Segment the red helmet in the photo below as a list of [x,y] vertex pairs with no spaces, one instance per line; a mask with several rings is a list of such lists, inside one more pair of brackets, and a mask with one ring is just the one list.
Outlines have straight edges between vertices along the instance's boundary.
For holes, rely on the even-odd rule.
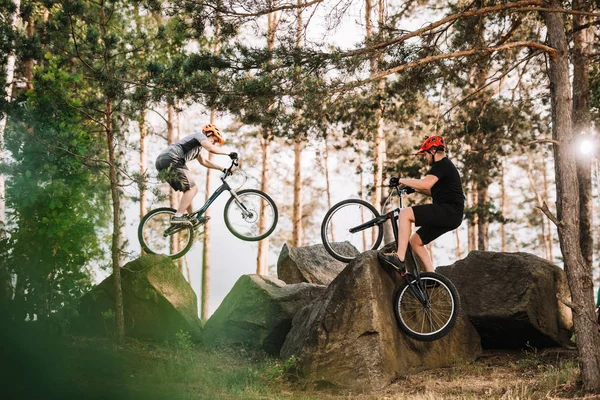
[[427,151],[433,147],[437,147],[443,149],[447,148],[446,147],[445,142],[441,136],[430,136],[432,137],[427,137],[422,144],[419,150],[416,154],[422,154]]
[[214,136],[219,144],[222,145],[225,143],[224,139],[221,132],[219,128],[212,124],[206,124],[202,129],[202,133],[203,133],[208,137]]

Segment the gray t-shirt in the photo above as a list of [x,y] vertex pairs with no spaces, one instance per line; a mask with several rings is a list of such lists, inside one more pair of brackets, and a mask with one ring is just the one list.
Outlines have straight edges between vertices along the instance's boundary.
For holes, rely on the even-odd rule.
[[202,148],[201,141],[208,138],[202,133],[195,133],[190,135],[186,136],[178,142],[170,146],[168,150],[175,153],[179,157],[187,162],[194,160],[198,157]]

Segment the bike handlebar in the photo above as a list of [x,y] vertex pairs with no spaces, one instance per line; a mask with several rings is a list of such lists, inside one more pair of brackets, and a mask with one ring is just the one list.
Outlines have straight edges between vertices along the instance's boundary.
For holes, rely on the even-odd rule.
[[416,190],[415,189],[408,186],[405,186],[399,187],[400,185],[399,178],[397,177],[391,177],[389,180],[389,187],[395,188],[398,192],[400,194],[410,194],[415,192]]
[[232,170],[235,165],[236,167],[239,165],[238,158],[234,159],[232,159],[232,161],[231,165],[227,168],[226,169],[224,173],[224,177],[222,178],[227,178],[227,177],[232,175]]

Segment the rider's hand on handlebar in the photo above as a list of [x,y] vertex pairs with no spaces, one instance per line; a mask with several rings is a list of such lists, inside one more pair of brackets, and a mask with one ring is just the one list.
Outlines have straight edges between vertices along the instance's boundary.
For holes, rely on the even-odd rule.
[[408,186],[405,186],[401,189],[407,194],[411,194],[416,192],[417,191],[413,188]]
[[238,158],[238,154],[235,152],[231,152],[229,155],[229,157],[233,160],[239,159]]
[[394,187],[399,185],[399,177],[391,177],[389,181],[389,185],[390,187]]

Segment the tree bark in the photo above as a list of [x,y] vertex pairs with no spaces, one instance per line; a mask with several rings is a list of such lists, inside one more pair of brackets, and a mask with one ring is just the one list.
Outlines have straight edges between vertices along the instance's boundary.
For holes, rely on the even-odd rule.
[[506,231],[506,225],[507,205],[507,201],[505,179],[505,160],[503,160],[501,166],[501,179],[500,183],[501,187],[500,191],[501,201],[501,209],[502,219],[500,227],[501,245],[501,252],[507,252]]
[[[174,128],[175,120],[175,115],[174,106],[170,103],[167,107],[167,137],[168,145],[176,144],[176,132]],[[178,209],[179,199],[179,195],[173,188],[169,188],[169,197],[170,207],[174,209]],[[179,251],[178,246],[178,235],[171,235],[170,240],[171,254],[175,253]]]
[[[468,226],[467,224],[468,234],[468,253],[476,249],[477,237],[477,215],[475,212],[468,220]],[[467,189],[467,204],[468,208],[472,209],[476,203],[476,193],[473,187],[473,183],[471,183]]]
[[302,206],[302,141],[299,137],[294,140],[294,167],[293,210],[293,214],[292,221],[293,219],[292,238],[292,246],[297,247],[301,247],[303,238],[302,215],[303,211]]
[[487,185],[483,185],[478,187],[477,194],[477,208],[479,212],[477,225],[478,235],[477,234],[478,242],[478,250],[483,251],[488,251],[488,244],[489,236],[488,231],[489,227],[488,208],[487,202],[488,198],[488,189]]
[[[13,81],[15,69],[16,57],[14,50],[9,53],[5,67],[6,81],[6,88],[5,95],[6,101],[10,102],[12,97],[13,85]],[[4,234],[6,223],[5,182],[3,173],[0,170],[0,237]],[[4,113],[0,116],[0,162],[4,162],[5,154],[4,134],[8,115]],[[20,0],[13,0],[16,9],[11,18],[11,28],[14,30],[18,30],[20,23]],[[10,285],[5,287],[12,287],[12,283]]]
[[118,185],[118,181],[115,152],[115,144],[112,120],[113,116],[113,105],[112,100],[106,100],[106,108],[104,124],[105,124],[107,144],[109,159],[109,174],[113,211],[112,255],[113,277],[113,283],[115,291],[116,338],[118,343],[122,343],[124,339],[124,315],[120,268],[121,255],[120,214],[120,201]]
[[146,140],[148,132],[146,123],[147,111],[144,107],[140,113],[139,120],[140,144],[139,163],[140,173],[142,181],[140,185],[140,221],[147,212],[147,157]]
[[[261,186],[261,191],[268,192],[268,183],[270,156],[270,144],[271,140],[270,138],[271,134],[269,128],[260,140],[262,155]],[[269,242],[268,237],[258,242],[257,263],[256,273],[259,275],[268,275],[268,254]],[[266,231],[266,226],[267,222],[264,213],[265,215],[266,204],[261,201],[261,206],[259,224],[259,232],[263,232]]]
[[[573,151],[574,139],[572,120],[571,90],[569,72],[568,48],[563,13],[543,13],[547,29],[547,42],[557,52],[549,57],[549,71],[552,112],[553,140],[559,143],[554,145],[557,199],[558,234],[566,273],[572,297],[574,327],[584,388],[588,391],[600,391],[600,339],[595,313],[592,272],[590,267],[583,258],[579,236],[580,221],[579,217],[580,203],[575,159]],[[550,0],[545,4],[551,8],[561,8],[558,0]]]
[[[590,55],[592,51],[594,36],[593,27],[581,28],[591,21],[590,16],[580,15],[573,15],[573,64],[573,129],[575,135],[589,135],[591,127],[590,100],[590,90],[589,86],[590,74]],[[591,266],[593,261],[593,221],[591,165],[591,157],[578,156],[577,161],[577,174],[579,185],[580,211],[580,236],[582,252],[585,261]],[[588,11],[591,7],[589,0],[573,0],[573,10]]]
[[[294,141],[294,177],[292,223],[293,224],[292,233],[292,247],[301,247],[303,239],[302,192],[302,134],[299,130],[299,124],[301,116],[297,110],[297,123]],[[297,15],[296,38],[296,49],[301,47],[303,31],[302,12],[302,8],[297,8]],[[302,5],[302,0],[298,0],[298,5]]]
[[[261,190],[266,193],[268,190],[268,184],[270,157],[270,145],[272,138],[271,128],[267,127],[263,127],[263,134],[260,140],[262,156],[261,185]],[[258,242],[256,273],[259,275],[268,275],[268,260],[269,238],[266,238]],[[277,13],[268,13],[267,47],[269,51],[273,51],[275,44],[277,26],[278,24]],[[259,225],[260,232],[265,231],[267,222],[264,214],[266,205],[261,202]],[[271,111],[273,107],[273,103],[267,107],[267,111]],[[273,6],[272,1],[268,5]],[[269,60],[269,64],[272,64],[272,60]]]

